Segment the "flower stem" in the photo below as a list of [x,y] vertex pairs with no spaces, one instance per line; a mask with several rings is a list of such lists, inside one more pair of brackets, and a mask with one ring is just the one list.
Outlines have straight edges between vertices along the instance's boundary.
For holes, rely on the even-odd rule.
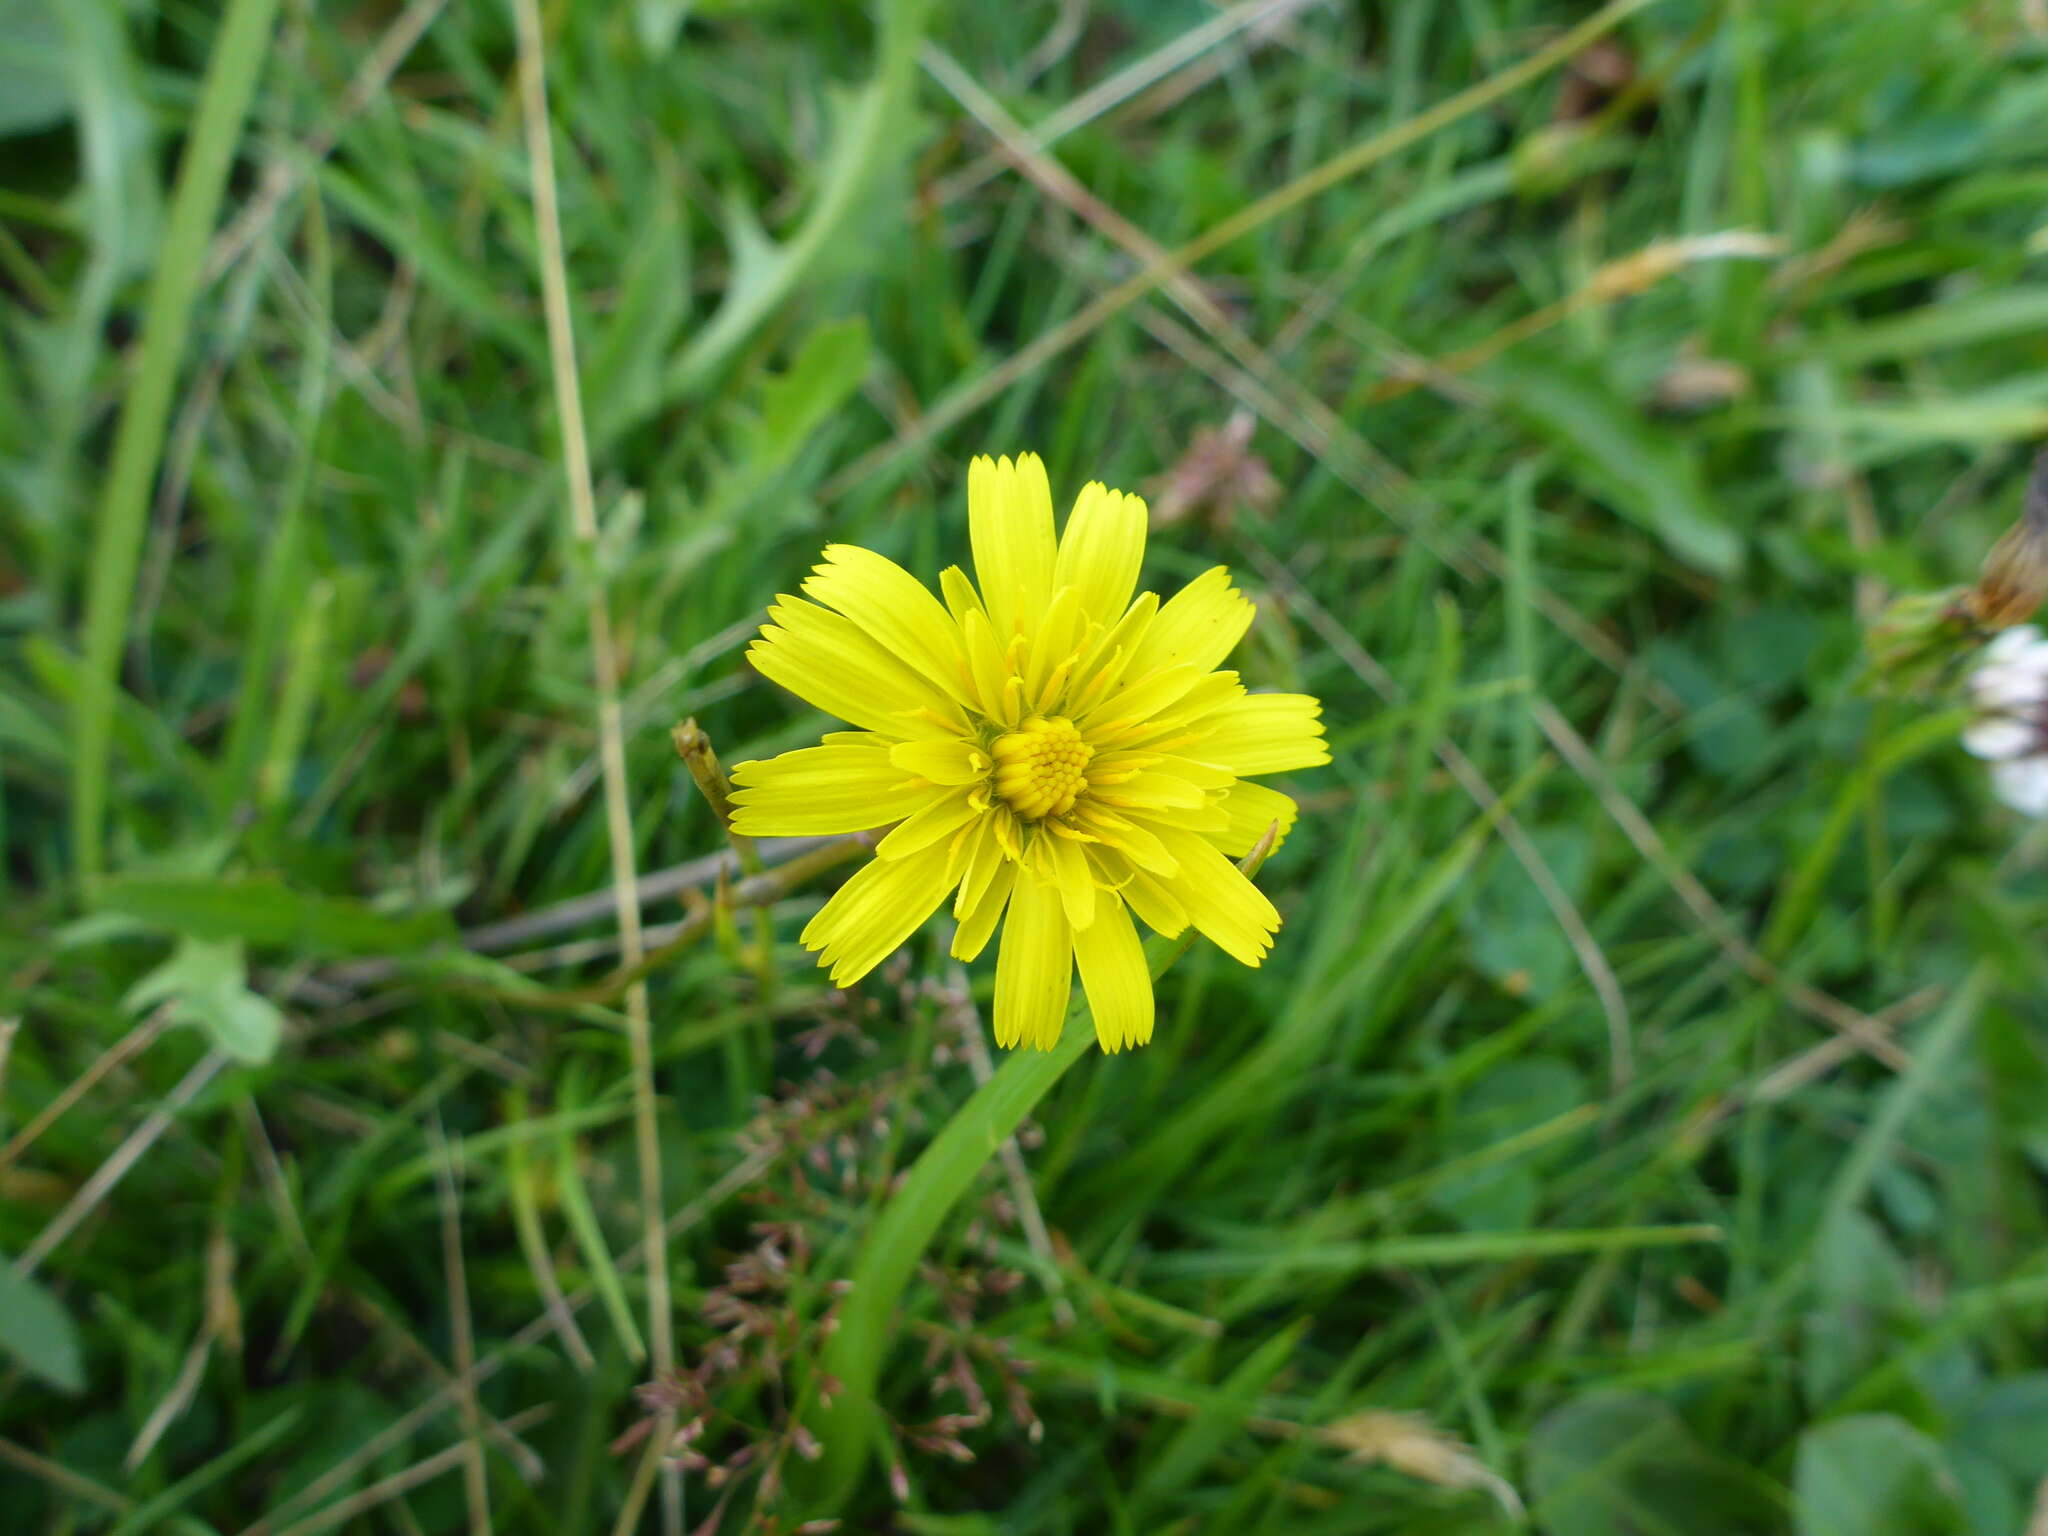
[[[1077,998],[1070,1008],[1058,1043],[1049,1051],[1018,1050],[966,1101],[922,1154],[869,1229],[852,1269],[852,1285],[821,1359],[821,1375],[835,1382],[830,1408],[818,1407],[816,1381],[811,1386],[807,1418],[823,1447],[813,1497],[822,1514],[840,1513],[881,1433],[876,1390],[883,1354],[894,1332],[897,1308],[912,1273],[943,1221],[989,1160],[1072,1065],[1095,1043],[1084,998]],[[1153,939],[1146,948],[1155,981],[1192,945],[1192,928],[1173,940]],[[1272,827],[1238,865],[1248,877],[1257,873],[1276,839],[1277,827]]]

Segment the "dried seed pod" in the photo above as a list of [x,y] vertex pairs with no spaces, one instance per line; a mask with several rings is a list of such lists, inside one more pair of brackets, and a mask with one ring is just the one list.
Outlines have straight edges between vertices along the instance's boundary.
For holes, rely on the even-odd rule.
[[2033,463],[2021,519],[2003,535],[1987,557],[1968,601],[1972,615],[1985,629],[2004,629],[2029,619],[2048,595],[2048,448],[2038,453]]

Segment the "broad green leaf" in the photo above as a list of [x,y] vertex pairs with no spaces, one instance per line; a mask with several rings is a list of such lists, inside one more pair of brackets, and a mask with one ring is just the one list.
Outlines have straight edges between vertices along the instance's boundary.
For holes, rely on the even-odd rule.
[[66,1394],[81,1391],[85,1383],[78,1340],[71,1318],[56,1298],[34,1280],[21,1274],[10,1262],[0,1258],[0,1347],[31,1374]]
[[1850,1210],[1828,1222],[1817,1237],[1812,1266],[1813,1298],[1802,1323],[1801,1375],[1808,1402],[1827,1404],[1876,1364],[1912,1319],[1911,1293],[1905,1266],[1875,1222],[1859,1211]]
[[1783,1491],[1762,1474],[1710,1453],[1664,1401],[1646,1394],[1614,1392],[1590,1394],[1555,1409],[1536,1426],[1528,1451],[1529,1485],[1539,1528],[1550,1536],[1772,1536],[1784,1528]]
[[44,0],[0,0],[0,138],[38,131],[62,121],[72,112],[72,88],[66,77],[64,40],[55,9]]
[[[1459,919],[1481,968],[1513,996],[1546,999],[1579,974],[1571,946],[1527,869],[1510,849],[1495,850]],[[1570,898],[1579,900],[1591,862],[1592,842],[1586,828],[1556,824],[1532,829],[1529,836],[1543,862]]]
[[1798,1536],[1949,1536],[1967,1529],[1958,1486],[1936,1443],[1901,1419],[1888,1415],[1863,1415],[1828,1421],[1806,1431],[1800,1438],[1795,1471]]
[[2032,1372],[1993,1383],[1985,1389],[1961,1426],[1958,1437],[2016,1478],[2032,1484],[2048,1478],[2048,1372]]
[[125,999],[125,1007],[135,1011],[170,998],[177,1003],[177,1022],[193,1024],[206,1034],[214,1046],[239,1061],[260,1064],[273,1058],[281,1035],[282,1017],[274,1005],[247,987],[245,951],[240,940],[214,941],[182,938],[171,958],[135,985]]

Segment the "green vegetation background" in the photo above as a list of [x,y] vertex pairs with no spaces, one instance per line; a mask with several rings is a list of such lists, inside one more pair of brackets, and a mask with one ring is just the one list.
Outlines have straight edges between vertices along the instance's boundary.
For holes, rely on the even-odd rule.
[[[689,1529],[979,1531],[2013,1536],[2048,1478],[2048,1057],[2040,843],[1993,803],[1944,716],[1858,694],[1859,610],[1966,576],[2016,509],[2030,441],[2048,427],[2048,14],[2027,0],[1656,0],[1602,11],[1548,0],[863,6],[666,0],[544,6],[552,127],[602,535],[579,551],[565,509],[510,8],[492,0],[0,1],[0,1071],[0,1526],[11,1532],[606,1532],[627,1504],[649,1403],[705,1418],[680,1485]],[[651,978],[679,1358],[698,1381],[649,1398],[629,1061],[616,998],[575,998],[614,965],[588,609],[599,594],[616,631],[637,865],[659,873],[722,846],[666,735],[694,713],[729,762],[802,743],[821,722],[745,669],[744,636],[828,538],[873,544],[927,576],[965,555],[965,458],[1031,446],[1067,495],[1089,477],[1154,491],[1153,585],[1227,561],[1262,605],[1244,673],[1325,699],[1336,762],[1293,783],[1307,813],[1262,877],[1289,921],[1260,972],[1198,948],[1168,976],[1151,1047],[1078,1062],[940,1228],[903,1298],[864,1443],[824,1448],[866,1472],[844,1501],[810,1461],[822,1332],[892,1181],[972,1091],[988,966],[962,983],[934,930],[847,999],[827,994],[794,937],[837,875],[807,880],[753,918],[725,919]],[[171,197],[181,149],[217,157],[224,195]],[[116,447],[117,416],[161,389],[164,428]],[[511,918],[512,941],[466,958],[450,935]],[[657,926],[700,910],[670,886],[646,905]],[[535,918],[596,892],[580,922]]]

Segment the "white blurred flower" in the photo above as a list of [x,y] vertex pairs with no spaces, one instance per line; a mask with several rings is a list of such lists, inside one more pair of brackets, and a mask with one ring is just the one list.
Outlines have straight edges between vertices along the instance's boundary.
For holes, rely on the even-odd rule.
[[1962,733],[1966,750],[1990,762],[1995,792],[2011,807],[2029,816],[2048,817],[2048,641],[2035,626],[2022,625],[2004,631],[1986,647],[1983,660],[1971,675],[1969,687],[1981,717]]

